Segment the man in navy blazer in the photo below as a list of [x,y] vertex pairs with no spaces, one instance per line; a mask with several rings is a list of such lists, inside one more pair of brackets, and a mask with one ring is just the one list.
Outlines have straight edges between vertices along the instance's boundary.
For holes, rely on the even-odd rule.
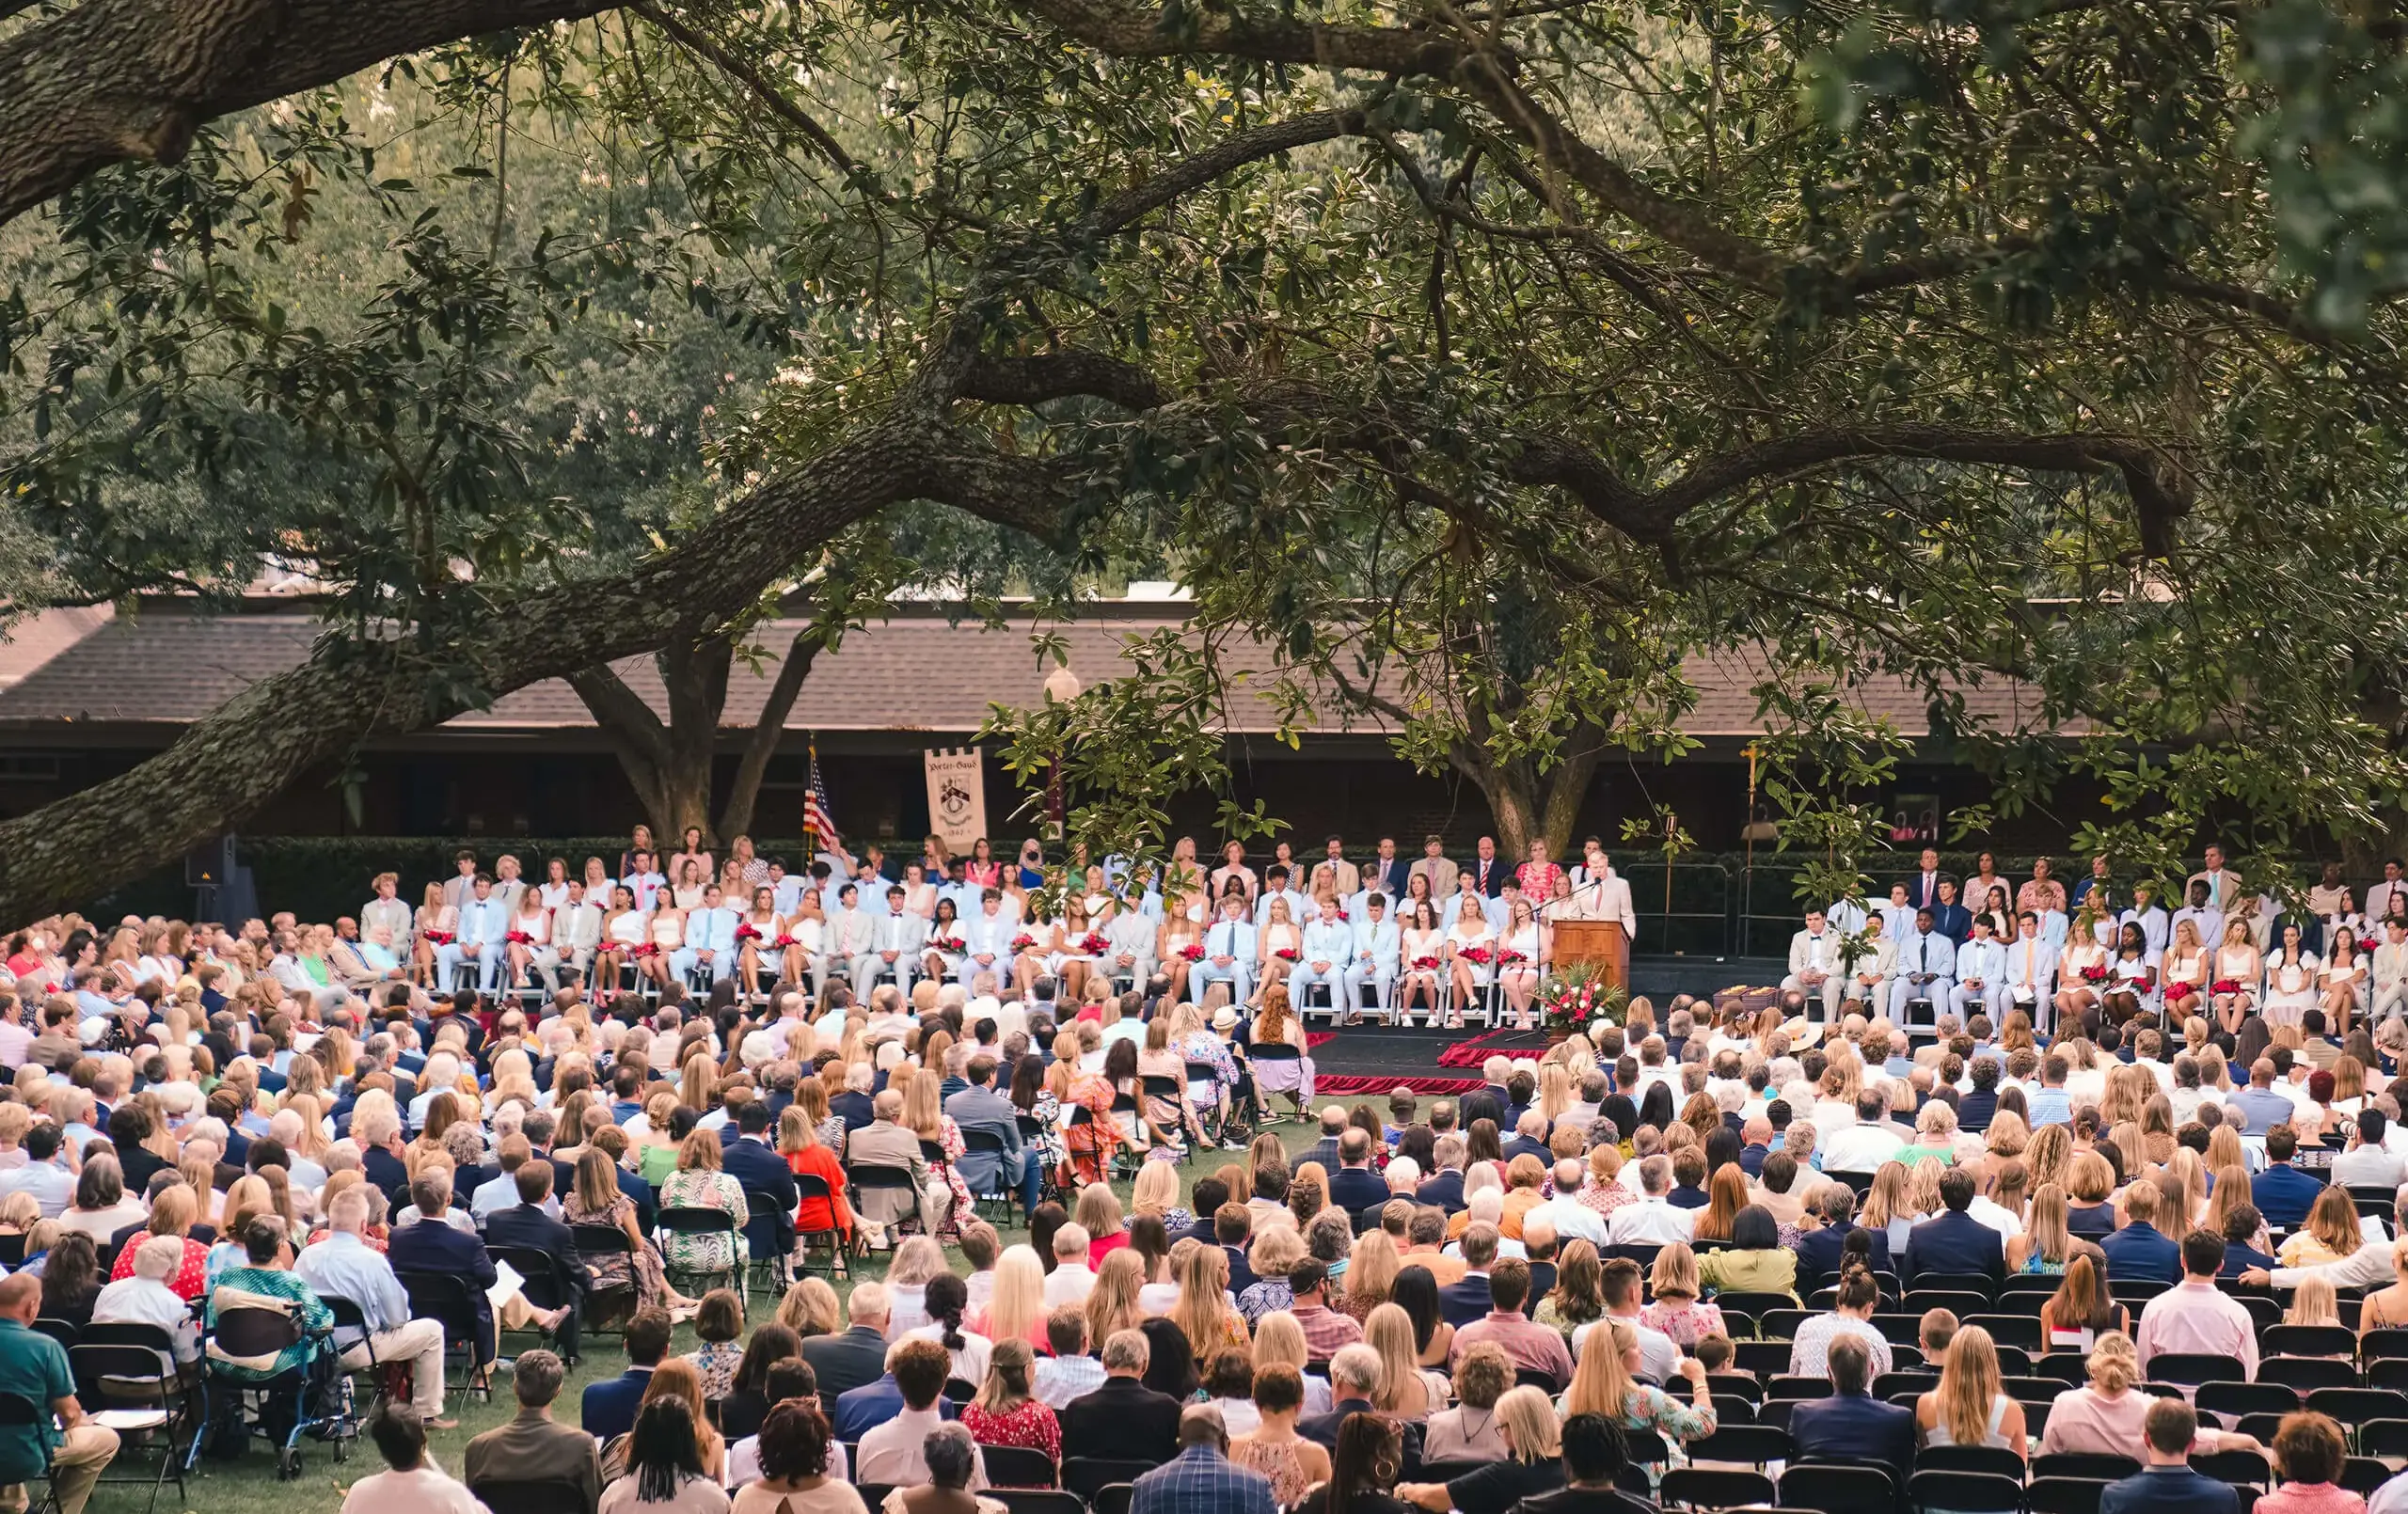
[[[1465,1206],[1463,1192],[1465,1174],[1460,1167],[1450,1167],[1442,1170],[1420,1184],[1414,1194],[1417,1205],[1435,1206],[1450,1214],[1462,1211]],[[1461,1140],[1457,1138],[1457,1160],[1461,1159]]]
[[2143,1178],[2126,1191],[2125,1203],[2126,1224],[2099,1242],[2105,1256],[2108,1281],[2161,1281],[2170,1285],[2182,1281],[2183,1262],[2180,1242],[2156,1229],[2154,1222],[2162,1201],[2154,1184]]
[[1358,1128],[1348,1128],[1339,1142],[1340,1166],[1329,1175],[1328,1201],[1335,1206],[1352,1212],[1385,1204],[1391,1195],[1385,1178],[1370,1170],[1371,1148],[1370,1133]]
[[1827,1369],[1835,1388],[1832,1396],[1798,1403],[1791,1415],[1788,1433],[1798,1457],[1859,1459],[1891,1466],[1902,1481],[1910,1475],[1916,1442],[1914,1411],[1875,1399],[1868,1393],[1872,1362],[1868,1347],[1858,1336],[1844,1334],[1833,1337],[1827,1351]]
[[1500,1235],[1495,1226],[1477,1221],[1466,1228],[1460,1243],[1466,1270],[1461,1281],[1439,1288],[1441,1316],[1447,1322],[1459,1328],[1485,1319],[1493,1310],[1494,1303],[1488,1273],[1496,1258]]
[[1820,1287],[1836,1280],[1847,1237],[1861,1230],[1871,1238],[1870,1260],[1876,1272],[1893,1270],[1885,1230],[1871,1230],[1853,1224],[1855,1196],[1844,1183],[1827,1183],[1818,1210],[1826,1223],[1802,1235],[1796,1249],[1798,1279],[1802,1287]]
[[669,1348],[673,1328],[667,1313],[657,1308],[642,1308],[630,1318],[625,1330],[624,1345],[630,1365],[620,1377],[591,1383],[583,1389],[580,1401],[580,1428],[599,1441],[630,1431],[655,1369]]
[[573,1362],[578,1357],[582,1314],[592,1277],[579,1259],[574,1233],[542,1207],[551,1198],[553,1172],[547,1163],[530,1161],[522,1164],[515,1175],[520,1204],[492,1212],[484,1222],[486,1247],[517,1247],[544,1253],[560,1260],[555,1270],[568,1296],[562,1301],[567,1310],[557,1335],[562,1354]]
[[2239,1514],[2242,1506],[2235,1487],[2191,1470],[2187,1459],[2197,1428],[2194,1410],[2179,1396],[2152,1398],[2145,1421],[2147,1465],[2141,1473],[2110,1484],[2099,1496],[2099,1514]]
[[[771,1200],[769,1216],[752,1212],[752,1239],[756,1250],[765,1238],[774,1245],[773,1256],[784,1257],[791,1254],[796,1235],[795,1216],[800,1201],[793,1170],[769,1143],[770,1113],[765,1102],[756,1098],[744,1101],[735,1122],[740,1134],[722,1152],[722,1170],[736,1177],[747,1193],[758,1193]],[[756,1228],[766,1218],[772,1233],[765,1237]]]
[[2004,1288],[2004,1243],[1999,1232],[1974,1219],[1966,1212],[1977,1191],[1972,1175],[1960,1168],[1951,1168],[1941,1179],[1940,1188],[1946,1212],[1911,1228],[1901,1277],[1902,1285],[1910,1290],[1919,1275],[1986,1276],[1994,1287]]
[[2251,1178],[2252,1200],[2268,1225],[2280,1229],[2293,1229],[2301,1226],[2325,1185],[2291,1165],[2297,1147],[2297,1134],[2292,1127],[2279,1123],[2269,1128],[2265,1140],[2269,1166]]
[[1956,891],[1955,883],[1943,880],[1939,886],[1941,903],[1932,907],[1933,930],[1961,946],[1971,935],[1972,918],[1970,910],[1956,900]]
[[420,1211],[420,1220],[390,1231],[387,1258],[397,1272],[446,1273],[467,1280],[473,1297],[476,1361],[481,1365],[493,1361],[497,1345],[491,1301],[487,1292],[499,1279],[497,1271],[484,1244],[473,1229],[457,1229],[447,1217],[452,1198],[450,1173],[431,1168],[412,1183],[409,1196]]

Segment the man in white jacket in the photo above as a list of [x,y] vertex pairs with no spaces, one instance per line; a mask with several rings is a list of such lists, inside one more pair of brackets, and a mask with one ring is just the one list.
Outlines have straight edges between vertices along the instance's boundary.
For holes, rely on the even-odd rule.
[[1810,909],[1805,916],[1805,929],[1794,935],[1789,953],[1789,971],[1781,984],[1782,989],[1801,991],[1822,1001],[1826,1022],[1834,1017],[1842,987],[1837,956],[1840,937],[1828,926],[1826,915],[1821,909]]

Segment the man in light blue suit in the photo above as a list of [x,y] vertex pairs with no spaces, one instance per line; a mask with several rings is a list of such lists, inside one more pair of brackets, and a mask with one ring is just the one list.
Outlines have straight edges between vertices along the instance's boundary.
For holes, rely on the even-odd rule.
[[1201,1001],[1203,986],[1217,981],[1229,985],[1234,1003],[1247,1001],[1256,963],[1257,937],[1255,926],[1246,920],[1244,902],[1234,894],[1223,900],[1222,914],[1205,933],[1205,956],[1192,967],[1190,977],[1196,987],[1196,997]]
[[1000,984],[1008,977],[1012,958],[1011,942],[1018,933],[1018,923],[1002,913],[1002,891],[992,888],[983,891],[976,909],[961,913],[958,933],[964,943],[964,952],[956,978],[965,989],[972,989],[978,972],[993,972]]
[[479,873],[472,883],[473,897],[461,903],[456,940],[437,947],[438,984],[447,988],[453,981],[456,967],[472,964],[477,971],[479,990],[487,993],[495,991],[506,963],[505,940],[511,914],[506,904],[493,894],[492,879]]
[[1385,1018],[1392,1013],[1394,986],[1401,959],[1401,934],[1399,925],[1387,911],[1386,896],[1374,891],[1365,897],[1362,916],[1353,923],[1353,947],[1345,972],[1344,1001],[1349,1024],[1358,1018],[1362,985],[1371,984],[1378,1012]]
[[689,978],[698,968],[706,968],[714,984],[728,978],[737,961],[735,931],[741,917],[739,911],[726,906],[719,885],[705,886],[703,907],[689,913],[685,925],[684,944],[670,954],[672,970],[681,980]]
[[1309,1004],[1308,989],[1316,984],[1325,987],[1333,1012],[1342,1015],[1346,1011],[1344,976],[1353,950],[1353,931],[1334,907],[1324,907],[1312,916],[1304,930],[1301,955],[1289,978],[1293,1007],[1301,1014]]

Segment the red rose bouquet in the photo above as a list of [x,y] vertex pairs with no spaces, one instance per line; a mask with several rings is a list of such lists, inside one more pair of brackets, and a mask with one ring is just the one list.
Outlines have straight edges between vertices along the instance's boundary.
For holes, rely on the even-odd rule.
[[782,932],[775,939],[774,946],[780,950],[795,947],[800,944],[790,933]]
[[740,942],[747,939],[759,940],[762,934],[758,928],[749,923],[739,923],[735,933],[736,939]]
[[2097,984],[2105,982],[2109,975],[2109,970],[2102,964],[2095,964],[2082,970],[2081,976],[2086,983]]
[[1282,948],[1276,950],[1273,954],[1283,961],[1291,962],[1298,960],[1298,951],[1293,948]]
[[927,943],[927,950],[945,954],[958,954],[963,949],[964,944],[959,938],[940,936],[932,938]]
[[1497,954],[1497,963],[1500,968],[1513,966],[1526,962],[1528,958],[1525,954],[1509,949],[1500,949]]
[[2222,996],[2239,995],[2242,990],[2242,986],[2238,981],[2229,979],[2217,979],[2211,985],[2211,993]]
[[1492,953],[1488,947],[1477,945],[1462,949],[1457,954],[1465,960],[1483,967],[1492,961]]
[[1415,970],[1434,970],[1440,965],[1436,956],[1421,955],[1414,958],[1411,965]]
[[644,941],[633,948],[633,955],[640,957],[649,957],[660,954],[660,949],[657,942]]
[[1036,946],[1036,938],[1026,933],[1021,933],[1014,938],[1011,944],[1012,949],[1015,953],[1026,951]]
[[2370,953],[2376,950],[2382,943],[2381,937],[2369,935],[2361,938],[2358,944],[2361,951]]
[[455,933],[448,931],[429,930],[424,933],[427,940],[438,944],[452,944],[456,938]]
[[2196,986],[2186,981],[2178,981],[2168,984],[2165,990],[2165,996],[2170,1003],[2179,1003],[2197,992]]
[[517,944],[531,944],[532,937],[527,932],[514,929],[506,932],[506,941]]
[[1099,931],[1090,931],[1080,939],[1080,951],[1091,955],[1101,955],[1108,950],[1109,943],[1105,935]]
[[1202,961],[1206,954],[1204,946],[1199,942],[1189,944],[1181,949],[1181,956],[1190,963]]

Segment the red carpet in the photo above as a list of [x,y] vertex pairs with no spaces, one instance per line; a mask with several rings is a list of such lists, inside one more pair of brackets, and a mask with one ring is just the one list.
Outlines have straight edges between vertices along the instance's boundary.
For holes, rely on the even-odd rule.
[[[1518,1037],[1527,1038],[1528,1033],[1501,1026],[1471,1039],[1450,1044],[1436,1058],[1439,1066],[1479,1068],[1492,1051],[1503,1050],[1503,1042]],[[1476,1080],[1471,1086],[1481,1086]]]
[[1485,1086],[1481,1079],[1455,1079],[1411,1075],[1400,1076],[1317,1075],[1314,1080],[1315,1096],[1386,1095],[1401,1087],[1421,1096],[1448,1096],[1467,1094]]

